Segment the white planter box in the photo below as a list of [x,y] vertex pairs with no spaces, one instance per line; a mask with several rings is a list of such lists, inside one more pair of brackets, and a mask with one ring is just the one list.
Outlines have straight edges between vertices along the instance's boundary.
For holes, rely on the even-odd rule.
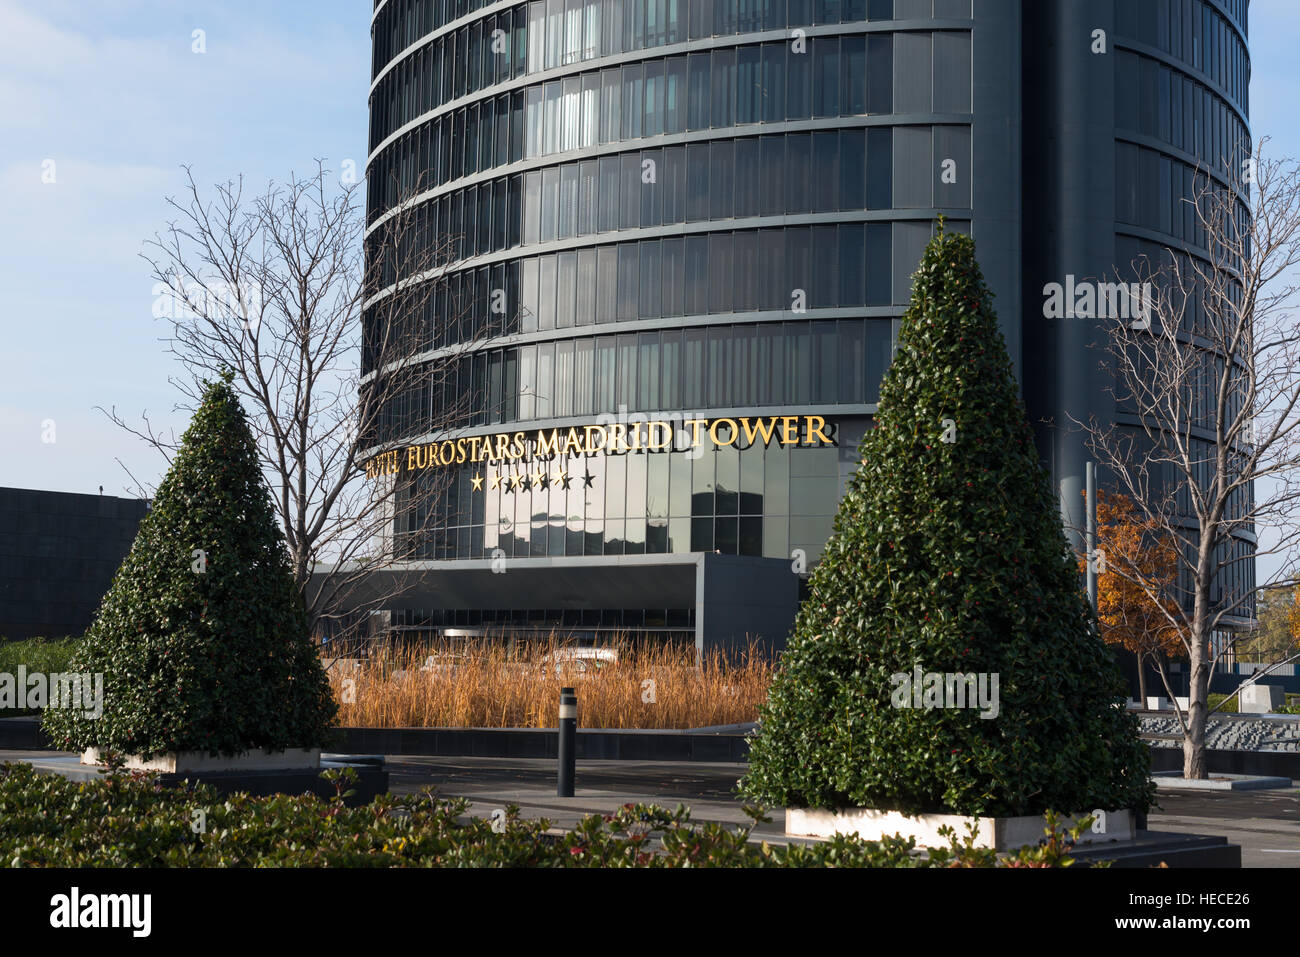
[[1241,689],[1239,693],[1239,710],[1243,713],[1250,713],[1261,714],[1275,712],[1277,708],[1285,705],[1285,690],[1282,686],[1255,684]]
[[[974,846],[1002,851],[1036,843],[1045,836],[1046,819],[1040,816],[1004,817],[1000,818],[937,814],[906,815],[900,812],[861,808],[837,810],[788,808],[786,812],[786,834],[793,836],[829,838],[837,834],[854,834],[871,841],[896,834],[916,838],[917,845],[923,847],[948,846],[948,840],[939,834],[940,827],[952,826],[959,841],[965,839],[970,822],[978,825]],[[1134,819],[1130,810],[1106,811],[1104,819],[1094,823],[1093,828],[1105,828],[1084,832],[1077,842],[1081,844],[1132,840],[1135,836]],[[1088,813],[1080,813],[1061,819],[1059,826],[1063,833]]]
[[1147,710],[1158,711],[1170,709],[1170,704],[1168,699],[1162,696],[1148,696],[1146,699],[1146,706]]
[[[286,751],[274,752],[256,750],[233,756],[219,755],[214,757],[205,752],[168,752],[144,761],[135,755],[127,756],[124,767],[130,770],[158,771],[168,773],[229,771],[288,770],[320,768],[320,749],[290,749]],[[103,764],[99,749],[89,748],[82,754],[81,763],[92,765]]]

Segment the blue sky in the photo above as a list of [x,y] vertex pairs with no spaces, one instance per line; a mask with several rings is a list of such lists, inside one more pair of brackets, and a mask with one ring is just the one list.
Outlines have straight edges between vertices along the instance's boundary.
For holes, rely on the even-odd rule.
[[[153,318],[149,267],[139,256],[143,241],[166,224],[165,198],[182,190],[182,164],[191,164],[201,185],[244,174],[254,190],[324,158],[337,170],[346,159],[364,165],[371,0],[280,0],[0,0],[0,373],[0,485],[117,494],[129,483],[116,458],[148,485],[161,478],[162,459],[92,410],[100,405],[184,427],[184,417],[169,414],[178,396],[166,379],[178,369],[159,341],[166,324]],[[1277,152],[1300,156],[1295,109],[1300,100],[1300,61],[1294,50],[1300,31],[1300,4],[1292,0],[1252,0],[1252,130],[1272,137]],[[192,52],[194,30],[204,30],[206,53]],[[44,161],[54,160],[55,183],[42,183]],[[45,420],[54,420],[54,443],[41,441]]]
[[[153,319],[150,268],[139,256],[143,241],[167,224],[166,198],[183,190],[182,164],[191,164],[201,186],[243,174],[253,190],[292,171],[309,172],[319,156],[336,168],[347,158],[365,166],[370,0],[293,2],[138,0],[0,0],[0,403],[0,485],[117,494],[130,482],[114,458],[120,458],[142,482],[157,484],[164,464],[160,457],[92,411],[97,404],[185,426],[184,416],[169,416],[178,395],[166,380],[178,367],[159,341],[166,321]],[[206,53],[192,52],[194,30],[204,30]],[[44,161],[54,160],[55,183],[42,183]],[[44,420],[54,420],[54,443],[42,442]]]

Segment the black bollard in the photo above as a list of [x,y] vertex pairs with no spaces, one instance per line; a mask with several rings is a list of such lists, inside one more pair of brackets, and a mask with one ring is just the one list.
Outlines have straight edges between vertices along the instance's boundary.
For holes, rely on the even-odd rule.
[[557,797],[574,797],[576,746],[577,708],[575,688],[565,687],[561,689],[559,712],[558,768]]

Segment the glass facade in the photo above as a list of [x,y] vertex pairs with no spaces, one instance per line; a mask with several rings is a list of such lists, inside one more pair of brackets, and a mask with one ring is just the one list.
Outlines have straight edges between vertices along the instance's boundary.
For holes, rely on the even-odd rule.
[[[381,0],[375,7],[367,189],[369,231],[377,236],[395,204],[412,196],[420,234],[452,242],[452,258],[434,293],[409,309],[366,309],[367,339],[388,314],[414,324],[429,381],[393,402],[375,442],[390,447],[580,426],[613,418],[823,415],[834,441],[814,446],[765,442],[669,451],[562,455],[527,461],[448,465],[448,493],[426,507],[419,492],[433,473],[399,471],[395,544],[412,557],[443,560],[710,552],[788,559],[797,548],[815,562],[871,416],[916,265],[937,216],[976,237],[1032,413],[1040,396],[1049,415],[1067,388],[1086,419],[1093,406],[1091,380],[1064,373],[1069,335],[1030,325],[1043,281],[1137,259],[1207,255],[1187,200],[1204,182],[1229,190],[1249,150],[1247,0],[1134,0],[1110,4],[1114,100],[1079,102],[1096,61],[1061,54],[1053,31],[1081,14],[1071,0],[1036,0],[1018,13],[961,0],[541,0],[515,4],[462,0]],[[1061,179],[1085,162],[1090,201],[1113,187],[1113,229],[1094,214]],[[1082,115],[1115,135],[1062,148]],[[1039,222],[1040,209],[1053,209],[1072,225]]]
[[[1144,262],[1176,268],[1181,276],[1193,275],[1193,260],[1209,268],[1219,255],[1208,248],[1207,236],[1190,199],[1207,190],[1236,196],[1239,220],[1246,224],[1250,214],[1241,173],[1253,151],[1248,119],[1250,66],[1247,41],[1248,0],[1158,0],[1154,2],[1116,4],[1115,161],[1115,258],[1118,263]],[[1254,616],[1254,537],[1245,533],[1223,547],[1218,585],[1226,602],[1244,598],[1243,622]],[[1190,336],[1209,321],[1202,291],[1181,300],[1181,330]],[[1195,423],[1212,430],[1215,407],[1211,381],[1206,381],[1187,407]],[[1189,452],[1194,459],[1207,463],[1215,457],[1213,441],[1191,437]],[[1242,515],[1253,492],[1249,485],[1239,490],[1230,509]],[[1186,488],[1177,498],[1182,514],[1191,514]],[[1120,401],[1117,412],[1132,414],[1133,410]],[[1191,581],[1185,577],[1179,586],[1190,591]]]
[[[438,372],[390,405],[377,441],[398,447],[521,429],[563,428],[617,418],[819,414],[833,439],[815,447],[773,441],[624,454],[600,452],[515,463],[467,463],[436,471],[399,470],[395,545],[412,558],[453,559],[701,552],[789,558],[795,548],[818,557],[890,358],[896,321],[910,295],[910,274],[939,211],[963,232],[971,229],[971,0],[549,0],[511,5],[449,0],[390,0],[376,6],[367,217],[376,234],[398,198],[415,197],[419,233],[453,240],[453,261],[438,289],[416,308],[383,310],[416,324],[423,360]],[[450,490],[428,506],[421,484],[445,482]],[[945,160],[963,175],[944,176]]]
[[441,472],[417,471],[405,496],[409,501],[428,502],[433,498],[417,487],[419,483],[448,482],[450,490],[435,506],[399,509],[397,548],[411,559],[617,555],[704,551],[787,559],[794,548],[815,555],[827,538],[844,481],[856,466],[855,453],[867,420],[845,418],[838,423],[838,447],[792,448],[758,442],[697,449],[698,456],[684,450],[555,458],[547,463],[454,466],[449,479]]

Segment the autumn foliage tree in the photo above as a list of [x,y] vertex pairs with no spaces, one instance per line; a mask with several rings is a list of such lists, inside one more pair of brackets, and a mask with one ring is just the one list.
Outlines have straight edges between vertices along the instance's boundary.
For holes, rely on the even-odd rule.
[[1106,643],[1123,647],[1137,657],[1140,699],[1145,704],[1147,693],[1144,664],[1151,661],[1157,665],[1167,692],[1172,696],[1164,667],[1165,657],[1182,652],[1178,619],[1179,608],[1170,596],[1177,581],[1177,556],[1172,543],[1159,530],[1155,523],[1139,515],[1131,498],[1102,490],[1098,492],[1097,513],[1097,616],[1100,635]]

